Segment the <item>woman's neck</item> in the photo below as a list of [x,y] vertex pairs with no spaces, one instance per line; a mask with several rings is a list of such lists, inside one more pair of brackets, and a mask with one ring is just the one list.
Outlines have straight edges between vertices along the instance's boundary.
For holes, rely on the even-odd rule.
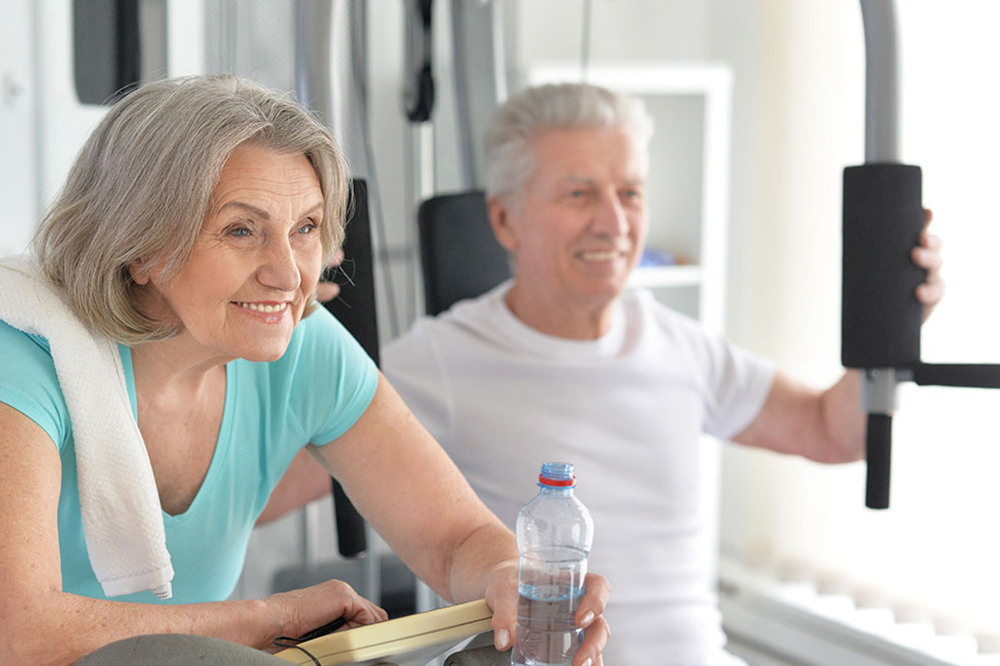
[[173,338],[140,344],[131,349],[134,380],[137,394],[171,396],[183,399],[197,396],[209,380],[217,375],[233,357],[207,354],[203,348],[192,344],[183,334]]

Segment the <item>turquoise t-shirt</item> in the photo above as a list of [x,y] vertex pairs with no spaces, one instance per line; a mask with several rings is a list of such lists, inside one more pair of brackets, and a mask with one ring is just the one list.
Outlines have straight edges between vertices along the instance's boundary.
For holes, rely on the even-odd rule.
[[[308,443],[325,445],[347,431],[367,408],[375,392],[379,374],[370,358],[336,319],[321,307],[297,326],[285,354],[277,361],[261,364],[239,359],[227,364],[225,406],[215,452],[202,485],[188,509],[178,516],[163,514],[167,546],[175,573],[172,598],[161,603],[150,591],[114,598],[120,601],[178,604],[224,600],[231,594],[240,575],[251,531],[269,496],[296,454]],[[26,334],[0,321],[0,400],[26,415],[46,431],[59,449],[62,465],[62,482],[58,511],[63,591],[93,598],[106,598],[94,574],[86,550],[79,506],[75,453],[71,423],[46,340]],[[134,416],[136,407],[130,348],[119,346]]]

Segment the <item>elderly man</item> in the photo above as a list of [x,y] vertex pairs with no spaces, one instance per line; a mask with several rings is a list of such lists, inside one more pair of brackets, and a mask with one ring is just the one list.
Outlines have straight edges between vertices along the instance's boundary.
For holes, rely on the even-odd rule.
[[[574,461],[580,476],[578,497],[590,508],[597,529],[590,564],[610,578],[614,591],[605,614],[614,634],[605,651],[607,664],[739,665],[740,660],[726,653],[707,555],[712,543],[699,506],[698,440],[701,433],[828,463],[859,460],[864,450],[864,420],[859,408],[859,378],[851,371],[825,392],[809,389],[655,301],[648,292],[625,288],[642,251],[648,227],[645,191],[651,122],[640,102],[591,85],[567,84],[532,88],[510,99],[496,112],[486,136],[488,210],[493,231],[513,260],[514,278],[479,298],[458,304],[436,318],[425,318],[383,351],[383,369],[411,409],[445,448],[482,499],[509,526],[513,525],[541,460]],[[941,296],[939,241],[924,232],[912,260],[929,274],[915,295],[929,311]]]

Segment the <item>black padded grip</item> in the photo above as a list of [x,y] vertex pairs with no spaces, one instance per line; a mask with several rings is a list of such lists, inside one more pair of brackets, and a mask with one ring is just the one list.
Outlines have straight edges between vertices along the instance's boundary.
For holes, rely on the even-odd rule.
[[873,509],[887,509],[889,504],[891,461],[892,417],[884,414],[869,414],[867,421],[866,444],[867,473],[866,492],[866,507]]
[[914,292],[925,278],[925,271],[914,264],[911,255],[923,227],[924,215],[921,200],[922,179],[920,167],[898,164],[868,164],[845,168],[843,190],[842,365],[852,368],[910,367],[920,362],[920,332],[922,308]]
[[337,533],[338,549],[341,555],[346,558],[353,558],[365,552],[367,546],[364,520],[350,501],[340,483],[335,479],[331,479],[332,485],[335,522]]
[[[366,183],[358,178],[352,182],[350,217],[345,226],[344,261],[340,267],[330,270],[326,277],[339,283],[341,288],[340,296],[324,305],[344,326],[378,366],[380,360],[376,309],[372,242]],[[335,519],[339,552],[348,559],[364,552],[366,548],[366,534],[363,520],[336,479],[332,479]]]

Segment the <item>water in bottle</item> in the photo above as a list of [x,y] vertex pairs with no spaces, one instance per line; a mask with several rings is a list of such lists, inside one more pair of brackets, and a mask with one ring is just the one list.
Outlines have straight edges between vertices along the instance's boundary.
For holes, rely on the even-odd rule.
[[582,639],[582,631],[575,625],[575,615],[583,589],[588,557],[593,537],[593,525],[587,508],[574,496],[575,480],[572,463],[551,462],[543,464],[538,483],[541,491],[518,514],[516,529],[518,546],[520,553],[518,623],[512,658],[513,666],[568,666]]

